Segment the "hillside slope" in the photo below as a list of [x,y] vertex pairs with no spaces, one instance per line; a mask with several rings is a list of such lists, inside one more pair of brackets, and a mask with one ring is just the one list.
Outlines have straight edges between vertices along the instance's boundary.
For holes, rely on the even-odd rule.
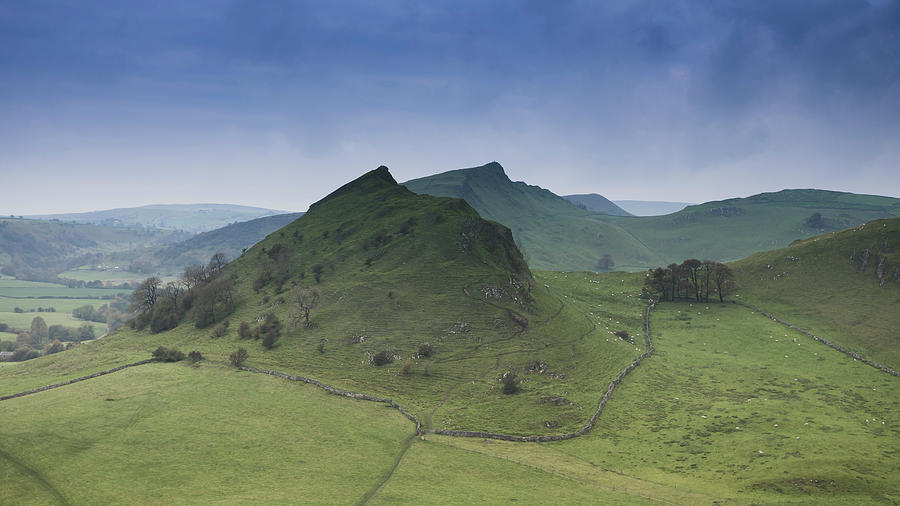
[[[635,269],[662,263],[662,258],[647,248],[616,224],[595,219],[598,215],[577,206],[545,189],[510,180],[499,163],[494,162],[479,167],[455,170],[402,183],[415,193],[463,198],[482,215],[510,227],[533,268],[553,270],[578,270]],[[600,266],[599,260],[606,254],[611,256],[614,266]]]
[[563,198],[571,202],[577,206],[593,212],[604,214],[619,216],[631,216],[632,214],[601,195],[594,193],[589,194],[580,194],[563,196]]
[[158,204],[129,208],[121,208],[80,213],[68,213],[26,216],[26,218],[67,221],[113,226],[156,228],[170,230],[180,230],[194,233],[214,230],[235,222],[239,222],[285,213],[281,211],[254,207],[226,204]]
[[779,192],[758,194],[750,197],[711,202],[689,207],[671,215],[633,218],[603,217],[602,219],[616,223],[631,233],[669,262],[679,262],[686,258],[710,259],[720,261],[739,259],[753,253],[787,246],[793,241],[862,224],[872,220],[900,216],[900,199],[821,190],[784,190]]
[[304,213],[291,213],[271,216],[235,223],[213,230],[201,233],[182,241],[161,246],[132,251],[128,251],[106,256],[105,261],[112,263],[125,263],[136,262],[146,267],[146,272],[156,272],[166,274],[180,274],[187,265],[204,264],[213,254],[221,252],[229,259],[237,258],[243,250],[255,244],[267,236],[300,217]]
[[638,270],[694,258],[724,261],[739,259],[757,252],[786,246],[795,240],[864,223],[870,220],[900,216],[900,199],[820,190],[788,190],[691,206],[675,213],[661,216],[615,216],[589,212],[542,188],[510,181],[499,164],[494,162],[480,167],[455,170],[406,182],[406,186],[417,193],[463,198],[482,215],[509,226],[533,267],[552,270],[605,270],[598,260],[607,254],[611,255],[616,270]]
[[846,230],[824,234],[797,242],[786,248],[755,254],[732,265],[741,291],[738,300],[752,304],[774,315],[857,352],[883,365],[896,369],[900,368],[900,296],[900,218],[874,221]]

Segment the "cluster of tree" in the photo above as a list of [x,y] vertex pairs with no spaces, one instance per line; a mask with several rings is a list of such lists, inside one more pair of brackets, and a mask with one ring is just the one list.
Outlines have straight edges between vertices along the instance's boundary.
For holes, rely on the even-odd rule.
[[42,307],[32,308],[27,310],[20,307],[15,307],[13,311],[14,313],[18,313],[23,314],[21,313],[32,312],[30,313],[37,312],[56,312],[56,308],[51,306],[46,308]]
[[267,250],[262,248],[260,254],[260,270],[257,277],[254,281],[253,288],[257,292],[269,284],[273,285],[276,293],[281,292],[285,283],[291,277],[293,266],[291,250],[279,243],[274,245],[271,249]]
[[249,338],[258,339],[262,339],[262,345],[268,349],[272,349],[280,336],[282,326],[281,322],[274,313],[268,313],[259,325],[252,327],[248,322],[244,321],[239,325],[238,334],[240,338],[244,339]]
[[689,259],[680,264],[671,264],[664,268],[660,267],[650,270],[645,280],[643,291],[644,295],[660,300],[691,299],[698,301],[708,302],[712,295],[717,295],[720,302],[736,288],[733,273],[729,267],[721,263],[705,260]]
[[154,276],[143,281],[131,296],[131,310],[137,315],[128,322],[133,328],[144,329],[149,325],[151,332],[159,332],[175,328],[188,313],[194,320],[197,328],[204,328],[222,319],[233,311],[234,305],[235,278],[221,272],[227,262],[223,254],[217,252],[206,266],[196,265],[188,266],[178,280],[163,284],[159,278]]
[[76,318],[87,321],[92,321],[102,323],[107,323],[107,319],[109,315],[109,305],[105,304],[98,309],[96,309],[91,305],[86,305],[76,308],[72,311],[72,315]]

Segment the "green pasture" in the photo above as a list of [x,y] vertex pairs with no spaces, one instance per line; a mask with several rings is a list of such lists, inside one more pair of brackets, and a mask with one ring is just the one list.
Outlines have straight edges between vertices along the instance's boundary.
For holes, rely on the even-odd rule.
[[88,323],[93,327],[96,336],[102,335],[106,330],[106,323],[88,322],[77,319],[70,314],[59,312],[50,313],[46,312],[38,313],[26,313],[0,312],[0,323],[5,323],[12,328],[22,329],[28,331],[31,327],[32,320],[39,316],[44,319],[48,327],[52,325],[61,325],[73,328],[77,328],[86,323]]
[[1,403],[0,415],[0,481],[3,485],[0,504],[42,504],[61,502],[72,504],[246,503],[353,503],[385,477],[412,431],[410,422],[396,411],[377,404],[334,397],[311,386],[209,364],[190,366],[186,364],[149,364],[77,384]]
[[118,294],[130,294],[130,290],[95,288],[70,288],[63,285],[41,282],[26,281],[6,278],[8,279],[0,279],[0,296],[15,298],[92,298],[112,297]]
[[27,312],[33,310],[35,316],[39,315],[44,316],[42,312],[37,312],[37,308],[46,308],[51,307],[55,308],[57,313],[70,313],[76,308],[88,305],[98,308],[111,301],[107,300],[94,298],[70,299],[55,298],[47,299],[35,299],[29,298],[19,299],[0,296],[0,313],[13,312],[17,306]]
[[[894,280],[894,273],[900,266],[900,219],[874,221],[862,226],[801,241],[783,249],[759,253],[733,264],[740,291],[736,299],[754,305],[778,318],[789,322],[822,337],[859,353],[876,362],[896,370],[900,367],[900,283]],[[870,260],[864,268],[848,261],[854,252],[870,251]],[[875,273],[880,258],[885,260],[885,282],[881,285]]]
[[141,281],[149,276],[148,274],[135,273],[126,271],[101,271],[82,268],[62,272],[58,276],[61,278],[78,280],[87,282],[99,280],[104,282],[119,283],[126,282]]

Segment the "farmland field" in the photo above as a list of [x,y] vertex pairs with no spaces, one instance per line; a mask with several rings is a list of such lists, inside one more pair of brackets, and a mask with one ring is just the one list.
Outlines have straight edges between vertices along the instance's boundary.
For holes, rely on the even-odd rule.
[[[282,500],[290,493],[292,503],[324,498],[347,504],[368,496],[373,504],[397,502],[645,503],[649,500],[685,504],[794,502],[824,504],[894,502],[900,499],[900,428],[892,418],[900,409],[900,384],[893,378],[742,307],[729,304],[663,303],[651,317],[656,351],[619,385],[592,433],[560,443],[532,444],[430,435],[412,440],[412,423],[380,405],[325,395],[309,386],[223,367],[229,338],[188,341],[174,336],[168,342],[209,350],[212,362],[148,365],[3,403],[0,418],[0,450],[6,456],[0,472],[17,482],[13,497],[49,497],[54,494],[12,463],[25,465],[71,503],[171,500],[188,494],[206,502]],[[550,291],[604,329],[611,323],[636,332],[641,302],[627,296],[642,276],[616,274],[544,273],[537,277]],[[146,357],[152,343],[113,337],[60,354],[2,368],[0,383],[8,393]],[[467,413],[456,391],[435,415],[435,422],[448,417],[473,429],[507,425],[529,427],[529,422],[497,422],[503,416],[540,417],[527,393],[506,397],[503,411],[495,403],[473,402]],[[73,460],[85,471],[74,481],[59,463]],[[59,414],[45,423],[21,423],[39,419],[48,408]],[[94,469],[99,460],[116,462],[111,471]],[[429,395],[431,388],[415,387],[413,396]],[[599,351],[622,345],[603,339]],[[438,407],[424,397],[411,404]],[[134,487],[138,472],[151,478]],[[327,480],[313,469],[327,469]],[[85,427],[76,434],[64,428]],[[385,480],[398,457],[397,469]]]

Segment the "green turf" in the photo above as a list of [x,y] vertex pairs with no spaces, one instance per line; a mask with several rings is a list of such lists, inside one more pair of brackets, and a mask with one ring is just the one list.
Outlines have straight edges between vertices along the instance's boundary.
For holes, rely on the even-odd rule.
[[46,484],[72,504],[247,503],[353,503],[385,476],[413,428],[405,417],[381,405],[331,396],[314,387],[212,365],[151,364],[0,404],[0,475],[12,479],[13,489],[4,478],[0,504],[40,503],[49,498]]
[[75,299],[63,298],[46,298],[42,299],[26,298],[20,299],[0,296],[0,313],[13,312],[17,306],[27,312],[32,311],[35,316],[39,315],[43,316],[43,313],[36,310],[39,308],[46,308],[53,307],[59,313],[70,313],[75,309],[87,305],[91,305],[96,309],[109,302],[108,300],[92,298]]
[[[857,352],[885,366],[900,370],[900,334],[896,331],[900,324],[900,284],[894,280],[894,273],[900,266],[900,219],[874,221],[861,227],[804,240],[783,249],[760,253],[732,265],[740,288],[738,300],[758,306],[765,311]],[[870,261],[863,271],[848,262],[852,252],[870,250]],[[875,274],[879,256],[885,258],[885,284],[881,286]]]
[[6,323],[11,328],[22,329],[26,331],[30,330],[33,319],[38,316],[44,319],[48,327],[52,325],[62,325],[66,327],[75,328],[79,327],[86,323],[90,324],[94,329],[95,335],[99,336],[106,332],[106,323],[90,322],[77,319],[70,314],[59,312],[50,313],[46,312],[38,313],[26,313],[0,312],[0,323]]
[[130,290],[99,288],[70,288],[63,285],[51,283],[27,281],[15,279],[0,279],[0,295],[13,298],[99,298],[107,297],[111,298],[118,294],[130,295]]
[[615,472],[725,499],[762,503],[792,501],[841,504],[899,500],[900,496],[899,426],[894,418],[900,407],[900,384],[897,380],[739,306],[711,304],[664,303],[652,316],[656,354],[635,370],[616,392],[597,428],[584,438],[559,444],[565,452]]

